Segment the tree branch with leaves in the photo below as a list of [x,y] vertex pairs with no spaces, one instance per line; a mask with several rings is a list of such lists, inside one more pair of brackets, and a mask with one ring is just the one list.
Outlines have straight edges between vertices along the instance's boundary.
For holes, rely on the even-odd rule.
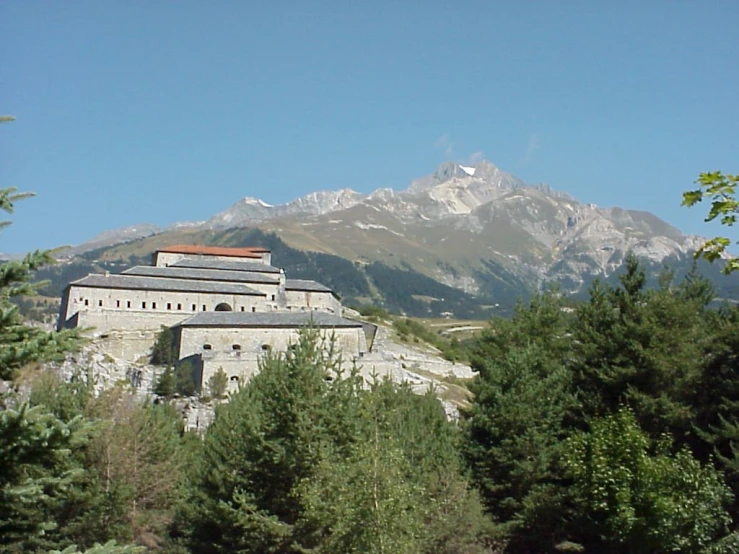
[[[701,173],[696,182],[699,188],[683,193],[682,206],[691,207],[704,200],[709,200],[711,204],[708,214],[703,221],[708,222],[718,220],[723,225],[730,227],[736,223],[739,212],[739,202],[736,198],[736,189],[739,182],[739,175],[725,174],[719,171]],[[696,258],[703,258],[711,262],[727,256],[727,250],[731,244],[731,240],[723,236],[717,236],[706,241],[695,254]],[[727,274],[739,269],[739,258],[734,257],[729,259],[722,270]]]

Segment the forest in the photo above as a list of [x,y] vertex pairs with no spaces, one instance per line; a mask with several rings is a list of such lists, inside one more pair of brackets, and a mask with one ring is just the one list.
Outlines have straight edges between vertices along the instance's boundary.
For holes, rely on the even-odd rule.
[[[595,281],[585,302],[575,304],[552,290],[519,304],[512,318],[496,318],[469,349],[476,376],[469,384],[474,398],[456,421],[449,421],[434,393],[415,395],[405,386],[378,379],[368,384],[309,328],[289,354],[266,357],[259,374],[217,409],[216,419],[203,436],[184,431],[178,414],[167,403],[137,402],[125,383],[96,397],[83,368],[71,383],[28,364],[61,355],[79,343],[75,334],[48,335],[24,325],[14,306],[4,304],[2,321],[2,378],[28,393],[5,392],[0,417],[0,552],[183,552],[324,553],[645,552],[737,552],[739,465],[737,458],[739,311],[731,306],[709,307],[714,296],[712,285],[695,271],[678,281],[666,270],[656,288],[647,288],[644,270],[631,256],[616,286]],[[43,260],[27,260],[14,273],[5,265],[1,284],[6,291],[26,287],[27,272]]]

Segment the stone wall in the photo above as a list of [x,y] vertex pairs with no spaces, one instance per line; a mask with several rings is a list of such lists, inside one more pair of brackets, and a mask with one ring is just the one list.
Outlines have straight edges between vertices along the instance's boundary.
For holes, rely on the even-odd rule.
[[[285,352],[290,345],[296,343],[299,337],[300,328],[261,328],[239,327],[228,328],[224,327],[180,327],[178,331],[179,359],[207,352],[214,354],[233,352],[259,354],[267,350],[278,352]],[[366,351],[366,343],[363,328],[339,328],[322,330],[321,335],[327,341],[332,334],[336,337],[337,347],[341,349],[347,359],[357,356]],[[204,345],[211,345],[208,349],[204,349]]]
[[233,311],[271,311],[275,309],[276,304],[260,296],[208,293],[94,288],[71,286],[66,289],[62,304],[66,309],[62,316],[63,322],[68,321],[74,314],[79,312],[79,320],[77,326],[94,326],[98,334],[107,332],[114,329],[157,329],[162,325],[170,326],[180,322],[200,311],[212,311],[221,303],[227,303]]
[[294,290],[286,290],[285,295],[286,308],[295,309],[299,309],[303,307],[307,309],[316,309],[341,315],[341,304],[331,292],[300,291]]
[[189,254],[157,251],[154,255],[154,265],[158,267],[166,267],[184,259],[196,259],[226,261],[244,261],[271,264],[271,252],[260,253],[261,258],[250,258],[242,257],[209,255],[199,254]]

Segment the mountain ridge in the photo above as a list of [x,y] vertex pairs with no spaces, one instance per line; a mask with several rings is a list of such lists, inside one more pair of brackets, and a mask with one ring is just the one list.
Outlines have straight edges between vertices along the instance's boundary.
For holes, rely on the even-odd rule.
[[[218,244],[238,246],[241,234],[229,231],[247,228],[275,234],[293,248],[333,255],[361,265],[377,263],[390,267],[410,269],[468,294],[495,300],[495,283],[508,283],[506,290],[534,291],[558,283],[566,293],[576,294],[595,278],[608,278],[621,266],[629,250],[656,266],[669,259],[685,264],[704,239],[681,233],[678,229],[649,212],[616,207],[604,208],[579,202],[565,192],[556,191],[544,184],[530,185],[485,160],[470,166],[447,161],[428,176],[413,180],[404,190],[378,189],[366,195],[347,188],[334,191],[316,191],[276,206],[248,196],[203,222],[177,224],[165,230],[111,244],[113,232],[106,233],[102,256],[110,260],[131,255],[140,257],[167,243],[222,241]],[[75,253],[85,253],[84,244]]]

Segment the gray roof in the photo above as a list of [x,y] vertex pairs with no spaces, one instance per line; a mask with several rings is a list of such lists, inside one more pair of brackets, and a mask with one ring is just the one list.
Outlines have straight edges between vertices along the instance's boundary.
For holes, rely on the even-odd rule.
[[345,328],[362,327],[362,323],[331,314],[320,312],[259,312],[255,313],[245,312],[203,312],[195,315],[179,324],[184,327],[280,327],[293,328],[311,325],[322,328]]
[[280,273],[280,269],[264,263],[255,262],[197,259],[188,259],[186,258],[172,264],[168,267],[189,268],[211,270],[245,271],[249,272],[268,273]]
[[175,279],[158,278],[132,275],[109,275],[93,274],[71,283],[70,286],[117,289],[170,291],[187,292],[218,293],[257,296],[264,296],[266,295],[243,284]]
[[329,288],[315,281],[310,280],[292,279],[286,279],[285,284],[285,290],[299,290],[315,292],[327,292],[332,293],[333,291]]
[[260,273],[241,271],[235,271],[173,267],[137,266],[122,272],[126,275],[134,275],[165,278],[188,279],[206,281],[215,281],[272,284],[279,285],[279,277]]

